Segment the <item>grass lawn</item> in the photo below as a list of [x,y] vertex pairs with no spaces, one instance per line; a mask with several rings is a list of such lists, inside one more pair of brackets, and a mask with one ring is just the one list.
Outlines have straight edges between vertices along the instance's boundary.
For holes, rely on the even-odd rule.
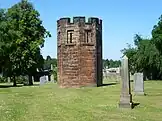
[[62,89],[57,86],[57,84],[48,84],[41,86],[34,86],[30,87],[26,86],[24,87],[20,87],[0,88],[0,121],[162,121],[162,81],[145,81],[145,90],[146,96],[133,96],[133,101],[140,104],[131,110],[123,109],[119,109],[118,105],[120,94],[120,84],[112,85],[101,87],[89,87],[77,89]]

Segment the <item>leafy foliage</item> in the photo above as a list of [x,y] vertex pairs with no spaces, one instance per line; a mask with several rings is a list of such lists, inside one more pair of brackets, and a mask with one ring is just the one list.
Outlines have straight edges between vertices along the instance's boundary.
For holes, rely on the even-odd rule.
[[123,55],[127,55],[128,59],[129,57],[129,64],[130,70],[132,73],[139,72],[144,72],[144,73],[148,79],[162,79],[162,15],[159,19],[159,20],[158,24],[153,27],[152,34],[152,38],[148,39],[147,38],[143,38],[139,35],[135,35],[134,42],[135,47],[132,47],[128,46],[128,48],[124,48],[123,51],[122,49]]
[[51,68],[51,64],[53,69],[51,73],[54,75],[54,80],[58,81],[57,80],[57,59],[56,58],[52,58],[49,56],[47,56],[46,60],[44,62],[44,70],[50,70]]
[[[40,52],[40,48],[43,47],[44,42],[46,37],[51,37],[50,33],[46,30],[42,24],[42,22],[39,17],[40,15],[38,11],[34,9],[33,5],[29,2],[26,0],[21,0],[20,2],[14,5],[6,11],[2,9],[0,11],[0,36],[1,34],[0,38],[0,55],[3,59],[0,62],[3,66],[2,68],[5,69],[2,71],[6,72],[6,75],[12,77],[13,77],[14,80],[16,76],[25,75],[33,75],[36,71],[37,67],[40,71],[43,67],[44,60]],[[17,85],[14,81],[14,85]],[[28,82],[31,84],[32,86],[32,82]]]
[[0,77],[0,83],[6,83],[7,82],[7,78],[5,77]]
[[116,68],[120,66],[121,65],[121,61],[119,60],[115,60],[109,59],[111,60],[105,59],[103,59],[103,68],[107,68],[105,67],[112,68]]

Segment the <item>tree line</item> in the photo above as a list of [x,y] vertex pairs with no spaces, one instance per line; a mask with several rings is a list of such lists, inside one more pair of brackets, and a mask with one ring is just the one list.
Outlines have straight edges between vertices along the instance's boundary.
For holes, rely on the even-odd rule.
[[[40,50],[44,46],[45,38],[52,37],[50,33],[42,24],[42,20],[40,19],[40,15],[38,11],[34,8],[33,4],[26,0],[22,0],[8,9],[0,8],[0,64],[0,71],[3,72],[5,77],[10,77],[13,82],[13,85],[16,86],[16,78],[22,75],[29,75],[29,77],[34,76],[37,71],[37,69],[42,72],[45,68],[49,69],[51,67],[48,65],[52,64],[54,70],[55,78],[57,78],[57,59],[53,58],[49,56],[44,60]],[[143,72],[147,79],[162,79],[162,15],[157,24],[153,28],[151,33],[153,37],[149,38],[145,38],[140,35],[136,34],[134,38],[134,48],[130,45],[122,50],[123,55],[127,55],[129,59],[129,65],[131,73],[139,72]],[[119,67],[121,63],[121,60],[103,59],[103,68]],[[32,85],[32,81],[33,80],[29,79],[29,85]]]
[[[115,68],[120,67],[121,63],[121,61],[119,60],[105,59],[101,60],[103,61],[103,68]],[[57,68],[57,58],[52,58],[48,55],[44,62],[44,69],[47,70],[51,68],[50,64],[51,65],[52,63],[53,67],[53,68]]]
[[[57,59],[55,58],[51,58],[49,55],[45,58],[47,59],[44,59],[43,69],[45,70],[49,70],[52,69],[52,74],[54,75],[54,80],[57,81]],[[52,65],[52,68],[51,67]]]
[[116,68],[120,67],[121,63],[121,61],[119,60],[107,59],[103,59],[103,68]]
[[[32,4],[26,0],[21,0],[21,1],[7,9],[1,8],[0,9],[0,63],[0,72],[3,72],[4,77],[9,77],[13,81],[13,85],[16,86],[17,77],[21,76],[22,75],[29,75],[29,77],[34,76],[37,72],[37,68],[39,71],[48,70],[51,68],[51,63],[53,66],[53,73],[56,81],[57,79],[57,60],[56,58],[52,58],[49,56],[45,59],[44,60],[40,50],[44,46],[45,38],[50,37],[51,37],[51,34],[45,28],[42,24],[42,20],[40,19],[40,15],[38,11],[36,10]],[[110,60],[106,59],[107,60],[103,60],[104,64],[104,67],[118,67],[119,65],[119,61],[113,61],[111,58]],[[32,79],[30,78],[29,81],[29,85],[32,85]]]
[[[0,62],[0,67],[6,77],[10,77],[13,82],[13,85],[16,86],[16,77],[20,76],[21,75],[28,75],[30,76],[35,74],[37,69],[41,71],[43,67],[44,60],[40,50],[43,46],[45,41],[45,38],[50,37],[51,37],[51,34],[45,28],[42,24],[39,13],[34,7],[31,3],[26,0],[21,0],[21,1],[7,9],[1,8],[0,9]],[[30,79],[29,81],[29,85],[32,85],[32,81]]]
[[137,34],[134,37],[134,47],[129,44],[127,48],[124,48],[124,49],[120,51],[129,58],[129,65],[131,73],[139,72],[143,72],[145,77],[145,79],[152,80],[161,80],[162,78],[162,15],[161,15],[157,24],[153,26],[153,28],[151,32],[151,38],[142,37],[141,35]]

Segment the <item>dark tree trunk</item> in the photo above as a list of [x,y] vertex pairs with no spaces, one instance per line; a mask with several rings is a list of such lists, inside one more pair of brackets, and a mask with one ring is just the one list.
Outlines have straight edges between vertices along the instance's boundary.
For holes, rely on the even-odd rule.
[[29,85],[33,85],[33,82],[32,77],[33,76],[29,75]]
[[39,77],[40,76],[36,75],[34,77],[34,82],[39,82]]
[[17,86],[16,81],[15,75],[12,79],[13,79],[13,86]]

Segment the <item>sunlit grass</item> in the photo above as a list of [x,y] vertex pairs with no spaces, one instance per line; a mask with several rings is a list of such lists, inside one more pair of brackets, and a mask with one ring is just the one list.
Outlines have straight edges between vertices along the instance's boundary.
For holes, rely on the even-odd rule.
[[[46,84],[42,86],[34,86],[30,87],[26,86],[20,87],[0,88],[0,121],[162,121],[162,81],[145,81],[145,90],[146,96],[133,96],[133,101],[140,104],[131,110],[123,110],[118,108],[118,104],[120,96],[120,88],[121,90],[120,84],[112,85],[101,87],[89,87],[77,89],[71,88],[73,89],[63,89],[59,88],[57,84],[49,83],[51,84]],[[133,92],[133,86],[132,89]]]

